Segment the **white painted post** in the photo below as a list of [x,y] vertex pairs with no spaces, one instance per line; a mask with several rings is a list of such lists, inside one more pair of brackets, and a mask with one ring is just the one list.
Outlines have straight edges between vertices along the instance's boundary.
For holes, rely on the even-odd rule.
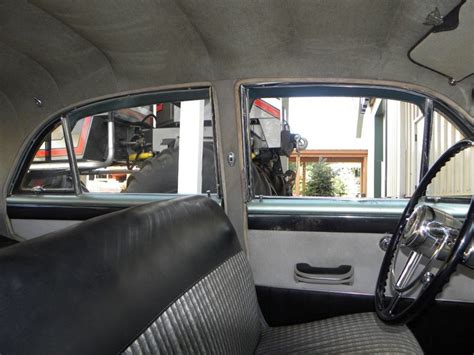
[[185,101],[181,103],[180,116],[179,151],[178,180],[178,194],[198,194],[202,193],[202,164],[204,113],[204,100],[196,100],[194,101]]

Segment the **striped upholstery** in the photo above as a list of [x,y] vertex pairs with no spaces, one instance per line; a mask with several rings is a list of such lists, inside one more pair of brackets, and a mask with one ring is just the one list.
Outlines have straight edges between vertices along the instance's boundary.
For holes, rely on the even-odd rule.
[[156,320],[124,353],[128,354],[250,354],[254,352],[258,344],[261,332],[260,316],[252,275],[244,253],[241,252],[231,258],[195,285],[179,298],[163,313]]
[[423,352],[415,339],[406,326],[389,326],[380,321],[374,313],[363,313],[332,318],[315,322],[291,326],[268,328],[261,319],[250,268],[243,252],[239,252],[195,285],[179,298],[163,313],[155,321],[145,332],[130,345],[124,354],[253,354],[333,354],[338,353],[391,354],[415,354]]
[[414,337],[406,326],[388,326],[378,319],[375,313],[361,313],[331,318],[299,325],[270,328],[264,330],[261,341],[256,354],[358,354],[419,354],[423,353]]

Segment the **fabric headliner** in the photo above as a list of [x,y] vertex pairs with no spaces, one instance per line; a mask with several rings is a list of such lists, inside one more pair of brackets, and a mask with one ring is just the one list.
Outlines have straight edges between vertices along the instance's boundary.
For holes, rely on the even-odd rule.
[[[83,101],[133,90],[183,83],[251,78],[339,78],[391,80],[418,84],[443,94],[468,111],[472,103],[471,90],[472,78],[453,88],[445,78],[412,63],[406,53],[429,29],[423,22],[428,14],[437,6],[445,16],[460,0],[400,1],[374,1],[368,0],[340,1],[308,0],[293,1],[249,0],[230,1],[204,0],[197,1],[147,0],[130,2],[125,0],[62,1],[56,0],[1,0],[0,7],[0,117],[2,148],[0,155],[0,183],[3,193],[0,203],[0,220],[5,216],[6,179],[22,144],[31,132],[55,112]],[[42,98],[42,108],[35,105],[33,97]],[[0,222],[0,234],[7,234],[5,226]]]
[[[411,63],[407,57],[408,49],[430,29],[422,24],[427,14],[438,6],[442,14],[447,14],[459,0],[376,2],[368,0],[343,1],[303,0],[297,2],[262,0],[257,2],[249,0],[231,1],[204,0],[200,1],[145,0],[137,2],[104,0],[91,2],[44,0],[21,1],[3,0],[0,5],[0,88],[30,122],[71,104],[99,96],[136,89],[180,83],[261,77],[328,77],[395,80],[417,83],[445,94],[467,109],[469,104],[463,94],[464,87],[450,87],[444,78]],[[42,97],[45,105],[39,112],[30,98],[32,94]]]

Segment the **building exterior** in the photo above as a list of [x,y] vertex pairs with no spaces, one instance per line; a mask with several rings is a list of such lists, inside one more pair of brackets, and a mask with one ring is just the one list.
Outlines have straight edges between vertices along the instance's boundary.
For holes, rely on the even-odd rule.
[[[421,160],[421,146],[423,138],[424,122],[423,112],[414,104],[400,101],[376,99],[368,107],[363,116],[362,133],[363,138],[369,143],[368,154],[368,197],[379,197],[402,198],[411,196],[419,179]],[[469,149],[459,155],[442,169],[429,188],[428,194],[434,196],[449,196],[472,195],[474,182],[473,168],[474,157]],[[429,162],[433,163],[445,150],[456,142],[464,138],[460,132],[439,113],[435,112],[432,124],[432,135]]]

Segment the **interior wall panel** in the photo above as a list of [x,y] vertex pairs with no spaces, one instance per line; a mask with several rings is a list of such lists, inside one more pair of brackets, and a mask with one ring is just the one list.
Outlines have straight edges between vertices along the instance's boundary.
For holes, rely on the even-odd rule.
[[[242,247],[246,249],[247,245],[246,235],[247,225],[246,206],[244,198],[243,176],[244,176],[242,140],[239,106],[237,100],[234,81],[218,81],[213,83],[214,101],[216,112],[216,120],[218,156],[221,170],[222,186],[225,210],[237,232]],[[227,158],[229,153],[233,153],[235,158],[234,165],[230,165]]]
[[[256,285],[280,288],[368,295],[374,295],[376,282],[384,254],[378,244],[384,234],[366,233],[297,232],[291,231],[249,230],[249,243],[250,261]],[[302,283],[294,280],[294,268],[296,263],[307,263],[315,267],[336,267],[340,265],[352,265],[354,269],[354,283],[350,285],[327,285]],[[449,283],[438,297],[439,299],[474,303],[474,295],[473,288],[474,270],[459,266],[457,271],[450,279]]]

